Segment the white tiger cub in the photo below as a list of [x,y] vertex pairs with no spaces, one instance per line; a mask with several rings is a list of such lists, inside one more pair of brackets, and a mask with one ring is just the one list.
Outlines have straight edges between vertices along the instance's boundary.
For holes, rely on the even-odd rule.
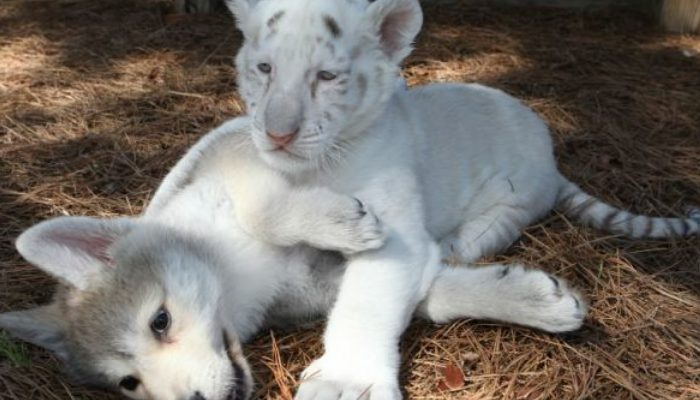
[[[361,392],[369,399],[398,399],[398,341],[418,301],[423,298],[438,269],[439,250],[433,238],[443,238],[443,248],[453,249],[462,260],[471,261],[509,246],[520,234],[522,228],[556,208],[593,226],[633,237],[662,237],[693,234],[700,230],[700,215],[695,211],[690,218],[652,218],[621,211],[588,195],[557,172],[548,128],[531,110],[503,92],[478,85],[431,85],[407,91],[394,91],[400,61],[409,53],[423,20],[418,0],[259,0],[227,0],[246,39],[236,58],[239,87],[253,121],[252,138],[263,161],[282,174],[291,187],[322,187],[353,196],[372,206],[384,225],[387,238],[384,247],[351,256],[324,334],[325,354],[307,369],[297,399],[356,399]],[[243,212],[254,222],[276,207],[260,207]],[[285,198],[266,200],[265,205],[283,204]],[[255,222],[248,227],[255,233]]]

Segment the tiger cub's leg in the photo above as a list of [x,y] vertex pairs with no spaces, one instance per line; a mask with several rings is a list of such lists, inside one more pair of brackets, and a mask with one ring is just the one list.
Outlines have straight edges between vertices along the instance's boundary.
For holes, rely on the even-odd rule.
[[440,323],[444,323],[459,318],[473,318],[494,320],[532,327],[550,332],[563,332],[575,330],[581,326],[587,310],[586,303],[578,292],[570,288],[565,281],[537,269],[527,269],[519,265],[491,265],[483,267],[460,266],[443,268],[434,281],[427,295],[418,308],[418,316]]

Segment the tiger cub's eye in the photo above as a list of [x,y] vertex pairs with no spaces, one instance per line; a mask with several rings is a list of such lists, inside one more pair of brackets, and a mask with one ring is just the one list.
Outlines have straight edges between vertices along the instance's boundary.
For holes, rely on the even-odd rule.
[[257,67],[261,73],[268,74],[270,73],[272,68],[270,64],[266,63],[259,63],[257,66]]

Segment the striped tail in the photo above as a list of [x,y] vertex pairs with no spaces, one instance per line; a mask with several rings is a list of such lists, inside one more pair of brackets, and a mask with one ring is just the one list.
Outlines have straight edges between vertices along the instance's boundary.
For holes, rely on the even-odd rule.
[[614,207],[586,193],[575,184],[566,180],[560,192],[557,200],[556,209],[566,215],[592,227],[616,234],[622,235],[633,238],[657,238],[680,237],[700,233],[700,208],[690,208],[686,218],[669,218],[653,217],[635,214]]

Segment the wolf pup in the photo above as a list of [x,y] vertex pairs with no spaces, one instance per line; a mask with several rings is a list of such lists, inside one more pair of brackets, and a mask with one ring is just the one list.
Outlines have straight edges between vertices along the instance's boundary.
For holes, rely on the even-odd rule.
[[[142,217],[105,219],[82,217],[60,217],[37,224],[21,234],[15,245],[25,259],[61,281],[52,304],[29,310],[0,314],[0,327],[19,338],[51,350],[65,363],[68,372],[79,382],[118,390],[129,398],[157,400],[243,400],[249,397],[253,383],[240,344],[265,327],[290,325],[327,315],[336,301],[341,283],[348,278],[345,258],[337,252],[319,250],[304,244],[341,251],[349,258],[381,248],[386,232],[371,210],[356,199],[319,188],[294,188],[262,161],[250,140],[252,120],[238,117],[203,137],[168,174]],[[425,275],[425,295],[414,310],[416,315],[440,323],[463,317],[491,319],[529,326],[551,332],[571,331],[580,327],[586,311],[584,300],[561,280],[539,271],[516,266],[495,265],[477,268],[441,266],[434,275]],[[265,211],[273,218],[256,220],[244,213]],[[363,284],[373,287],[390,283],[369,277]],[[363,392],[353,392],[351,398],[360,398]],[[363,314],[348,317],[363,320]]]
[[350,256],[335,306],[331,312],[324,337],[325,353],[308,368],[297,396],[299,400],[351,398],[366,391],[369,399],[400,399],[398,383],[398,341],[417,304],[423,299],[438,271],[436,239],[442,238],[442,247],[468,262],[505,248],[518,238],[522,229],[556,208],[596,227],[633,237],[657,237],[680,236],[699,232],[699,213],[694,212],[691,218],[661,219],[636,215],[614,208],[587,194],[557,171],[549,130],[535,113],[503,92],[478,85],[436,84],[409,90],[394,90],[400,62],[409,54],[413,40],[421,28],[422,14],[418,0],[299,0],[295,1],[253,0],[228,0],[245,40],[236,58],[239,88],[253,122],[252,139],[262,159],[296,187],[321,187],[356,197],[372,206],[386,228],[387,238],[383,248]]

